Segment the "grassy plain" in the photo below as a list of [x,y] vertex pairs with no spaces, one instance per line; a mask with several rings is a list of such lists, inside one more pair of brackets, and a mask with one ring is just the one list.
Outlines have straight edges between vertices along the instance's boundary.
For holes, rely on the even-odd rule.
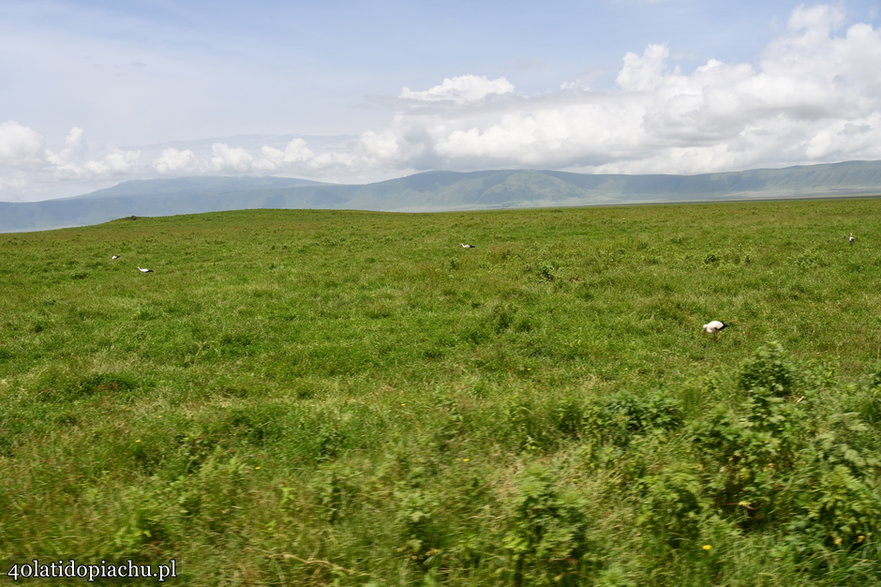
[[[849,585],[881,582],[881,484],[881,198],[423,214],[263,210],[123,221],[86,228],[0,236],[0,553],[5,565],[33,560],[133,561],[161,564],[175,558],[178,578],[168,584],[217,585]],[[714,340],[699,331],[711,319],[737,322]]]

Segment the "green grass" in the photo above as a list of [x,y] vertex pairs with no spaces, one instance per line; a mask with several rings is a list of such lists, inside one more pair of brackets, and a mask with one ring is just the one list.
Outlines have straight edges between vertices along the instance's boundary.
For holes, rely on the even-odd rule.
[[[0,236],[0,553],[5,565],[33,560],[177,562],[178,584],[201,585],[779,585],[863,585],[881,581],[879,453],[881,438],[881,198],[424,214],[303,211],[256,211],[117,221],[88,228]],[[737,322],[714,340],[699,331],[712,318]],[[141,276],[136,264],[156,272]]]

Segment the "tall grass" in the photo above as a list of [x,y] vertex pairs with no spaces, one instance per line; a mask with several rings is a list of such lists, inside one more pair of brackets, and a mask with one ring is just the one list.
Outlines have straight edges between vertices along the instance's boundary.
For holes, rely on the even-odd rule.
[[[178,583],[198,585],[477,585],[673,585],[870,584],[881,579],[878,545],[881,396],[881,247],[881,199],[857,199],[398,215],[360,212],[256,211],[117,221],[94,227],[0,236],[0,553],[6,565],[37,559],[177,561]],[[714,318],[736,323],[714,338],[701,335],[701,325]]]

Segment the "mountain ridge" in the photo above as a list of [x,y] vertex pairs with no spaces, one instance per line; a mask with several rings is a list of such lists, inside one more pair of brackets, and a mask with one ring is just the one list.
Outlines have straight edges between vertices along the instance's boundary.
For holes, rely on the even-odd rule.
[[689,175],[663,174],[588,174],[541,170],[429,171],[369,184],[333,184],[294,178],[210,176],[132,180],[105,189],[73,197],[35,202],[0,202],[0,232],[31,231],[96,224],[127,216],[162,216],[254,208],[299,208],[354,209],[399,212],[427,212],[456,210],[649,203],[850,196],[881,194],[881,161],[851,161],[847,162]]

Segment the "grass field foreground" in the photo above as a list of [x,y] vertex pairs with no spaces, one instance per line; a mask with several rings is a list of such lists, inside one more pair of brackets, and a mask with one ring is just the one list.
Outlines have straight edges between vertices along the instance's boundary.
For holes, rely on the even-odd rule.
[[[865,585],[881,581],[878,532],[881,516],[881,199],[828,200],[413,214],[266,210],[119,221],[86,228],[0,236],[0,558],[8,565],[33,560],[176,562],[178,585]],[[736,323],[715,337],[701,334],[701,325],[713,318]]]

